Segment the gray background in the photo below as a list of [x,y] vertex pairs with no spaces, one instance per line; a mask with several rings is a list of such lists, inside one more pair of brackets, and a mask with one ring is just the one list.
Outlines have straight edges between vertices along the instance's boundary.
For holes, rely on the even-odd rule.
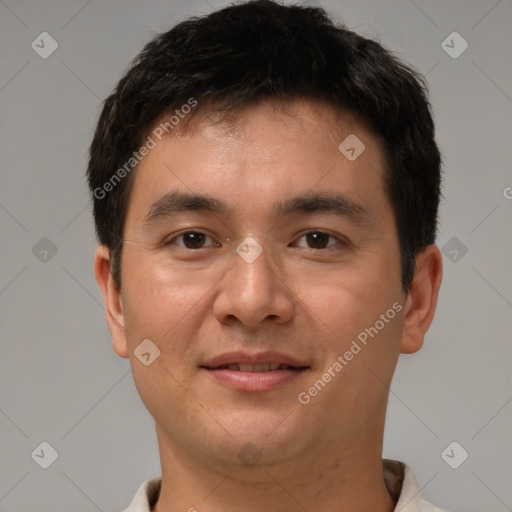
[[[0,157],[1,161],[0,216],[1,239],[0,268],[0,511],[118,511],[126,506],[143,480],[161,473],[153,424],[136,392],[127,360],[117,357],[113,350],[92,268],[95,240],[89,200],[84,178],[88,149],[101,101],[107,96],[131,60],[153,36],[192,14],[205,14],[227,1],[43,0],[0,0]],[[421,353],[402,357],[392,386],[385,435],[385,456],[400,459],[412,465],[426,498],[443,508],[466,512],[512,510],[512,379],[511,374],[512,292],[511,249],[512,185],[511,160],[512,110],[512,1],[325,0],[320,3],[337,18],[366,36],[377,38],[428,77],[446,171],[439,241],[444,250],[445,276],[436,317]],[[440,454],[456,440],[470,456],[457,470],[449,467]],[[43,60],[30,45],[45,30],[60,44],[54,54]],[[30,455],[45,440],[58,452],[58,458],[46,471]],[[470,46],[457,59],[450,56],[440,44],[456,30]],[[452,52],[461,50],[461,40],[447,40]],[[458,448],[449,453],[456,462],[463,452]],[[43,236],[51,240],[58,252],[53,252]]]

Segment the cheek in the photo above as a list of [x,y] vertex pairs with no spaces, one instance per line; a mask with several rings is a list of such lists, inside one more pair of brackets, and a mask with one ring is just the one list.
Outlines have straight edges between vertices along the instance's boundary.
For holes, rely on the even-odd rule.
[[[187,412],[186,401],[183,400],[184,388],[182,383],[186,381],[188,369],[186,367],[186,354],[195,336],[193,325],[194,305],[200,298],[196,299],[198,290],[193,287],[186,287],[158,279],[154,273],[133,270],[124,287],[125,298],[124,303],[126,333],[129,349],[129,354],[134,382],[141,399],[152,416],[163,424],[173,421],[176,416],[186,417]],[[137,348],[142,341],[147,339],[154,343],[158,350],[158,355],[147,367],[137,356]],[[131,270],[129,264],[125,267]]]
[[138,342],[139,338],[147,338],[151,339],[160,346],[166,332],[170,331],[174,325],[183,314],[185,309],[182,298],[180,298],[178,290],[171,288],[163,289],[151,285],[151,281],[140,282],[137,286],[125,286],[125,316],[127,336],[131,345]]
[[172,338],[173,331],[178,331],[186,324],[183,320],[194,312],[194,304],[199,303],[207,291],[205,281],[201,284],[194,274],[183,270],[171,272],[167,269],[163,269],[148,256],[143,253],[134,252],[134,254],[127,254],[123,262],[123,287],[125,319],[130,341],[135,342],[139,337],[154,339],[159,346],[168,338]]
[[397,269],[388,267],[390,263],[398,268],[397,263],[390,258],[389,262],[376,255],[371,255],[365,262],[362,258],[357,264],[341,266],[336,270],[301,278],[300,284],[301,288],[300,297],[308,307],[314,309],[320,320],[324,320],[329,327],[337,334],[350,335],[357,334],[353,329],[362,329],[372,324],[397,301],[404,301]]
[[[305,287],[307,300],[306,305],[313,314],[312,317],[318,327],[318,335],[315,341],[320,351],[324,351],[321,365],[325,371],[336,362],[339,355],[347,360],[347,364],[334,380],[344,389],[340,396],[354,395],[353,398],[374,388],[374,397],[380,397],[379,388],[386,389],[379,380],[389,383],[398,357],[403,322],[404,298],[401,289],[401,284],[393,272],[384,272],[385,265],[375,262],[363,271],[354,272],[353,269],[346,272],[333,273],[328,280],[316,280],[316,286],[311,282]],[[349,385],[350,392],[342,382],[360,382],[359,386]]]
[[354,423],[353,427],[357,429],[366,423],[370,424],[374,415],[380,411],[386,402],[392,377],[399,355],[399,345],[403,320],[403,309],[397,312],[403,305],[394,296],[384,297],[378,293],[355,293],[353,289],[342,288],[341,284],[324,289],[325,294],[318,296],[323,301],[317,304],[318,326],[328,325],[328,336],[318,336],[316,342],[319,350],[324,352],[320,367],[309,383],[310,386],[316,386],[316,382],[327,379],[329,383],[311,402],[314,414],[323,415],[327,409],[331,420],[336,424],[346,423],[346,411],[359,411],[359,424]]

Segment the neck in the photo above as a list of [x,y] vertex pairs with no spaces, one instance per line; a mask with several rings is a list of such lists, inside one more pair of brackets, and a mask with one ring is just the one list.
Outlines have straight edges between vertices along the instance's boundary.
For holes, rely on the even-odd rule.
[[351,438],[349,444],[340,443],[339,437],[316,445],[299,459],[295,457],[273,463],[264,463],[265,456],[251,467],[238,462],[230,466],[212,463],[212,457],[201,458],[196,454],[186,453],[173,443],[169,442],[157,425],[157,430],[162,468],[162,485],[159,499],[152,511],[159,512],[195,511],[200,512],[260,512],[266,510],[277,512],[324,510],[339,512],[393,512],[395,504],[388,491],[383,477],[382,464],[382,432],[367,432]]

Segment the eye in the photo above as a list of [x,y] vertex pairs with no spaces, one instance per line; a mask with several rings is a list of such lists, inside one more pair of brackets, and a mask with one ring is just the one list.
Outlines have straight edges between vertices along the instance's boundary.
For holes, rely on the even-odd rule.
[[[182,248],[189,249],[199,249],[204,248],[204,244],[207,239],[213,240],[211,237],[201,232],[193,231],[187,231],[175,236],[172,238],[164,242],[164,246],[175,245]],[[179,240],[182,240],[182,244],[174,243]],[[214,241],[214,245],[218,247],[220,244]]]
[[[338,238],[328,233],[320,231],[310,231],[302,236],[299,240],[305,239],[307,245],[302,245],[298,244],[299,247],[305,247],[315,249],[321,249],[330,248],[337,245],[343,245],[344,242]],[[334,243],[329,244],[330,240],[339,242],[338,244]]]

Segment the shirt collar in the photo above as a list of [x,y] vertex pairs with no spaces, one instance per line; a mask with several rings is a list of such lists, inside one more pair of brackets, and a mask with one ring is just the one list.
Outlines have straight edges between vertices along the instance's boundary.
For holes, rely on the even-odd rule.
[[[395,507],[395,512],[443,512],[422,498],[420,489],[416,479],[410,467],[402,462],[387,459],[383,459],[383,469],[384,479],[391,495],[397,503]],[[153,507],[159,496],[161,484],[161,476],[155,476],[145,481],[138,489],[130,505],[124,512],[151,512],[151,507]]]

